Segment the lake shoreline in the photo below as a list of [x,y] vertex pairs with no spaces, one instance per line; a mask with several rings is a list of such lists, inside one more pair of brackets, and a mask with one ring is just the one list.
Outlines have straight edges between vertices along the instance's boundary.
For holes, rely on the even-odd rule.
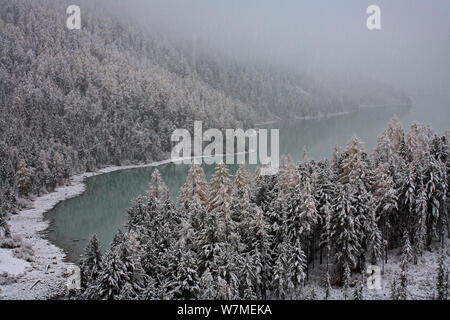
[[[26,208],[11,216],[8,222],[13,236],[18,237],[31,246],[34,252],[34,261],[30,262],[25,270],[15,276],[17,281],[0,286],[0,299],[9,300],[17,299],[36,300],[41,300],[64,295],[65,289],[65,275],[67,268],[71,263],[65,261],[67,253],[60,247],[51,242],[46,231],[50,224],[50,220],[46,218],[45,214],[61,202],[79,196],[85,192],[87,178],[124,170],[151,167],[155,167],[174,162],[170,159],[143,164],[105,167],[96,171],[73,175],[70,179],[70,184],[58,187],[54,191],[38,197],[31,201],[31,208]],[[22,264],[27,261],[13,257],[13,249],[6,249],[1,251],[0,260],[12,260]],[[0,269],[0,274],[6,271]]]
[[[20,210],[17,214],[11,215],[8,222],[12,235],[18,237],[31,246],[34,252],[34,261],[28,264],[25,260],[13,257],[13,249],[5,249],[0,252],[0,259],[26,265],[25,271],[15,275],[17,281],[0,286],[0,300],[41,300],[65,296],[66,275],[67,267],[73,263],[66,260],[68,253],[61,247],[51,241],[47,232],[51,222],[45,215],[61,202],[80,196],[86,191],[87,179],[109,173],[133,169],[157,167],[168,164],[182,162],[186,158],[180,158],[176,160],[169,159],[147,163],[118,166],[108,166],[92,172],[87,172],[71,176],[68,185],[58,187],[52,192],[40,196],[31,201],[30,207]],[[0,275],[8,270],[0,270]]]
[[[9,224],[13,235],[21,237],[24,242],[30,243],[34,251],[35,261],[30,263],[31,266],[25,266],[25,273],[18,275],[18,282],[0,285],[0,299],[44,299],[56,296],[64,296],[65,288],[65,279],[64,275],[70,262],[67,258],[67,251],[51,240],[48,235],[48,229],[51,222],[45,214],[63,201],[79,196],[86,191],[88,178],[118,171],[150,167],[157,167],[174,162],[169,158],[168,160],[156,161],[150,163],[105,167],[94,172],[88,172],[71,176],[69,185],[58,187],[55,191],[41,196],[31,201],[32,207],[21,210],[18,214],[10,216]],[[11,261],[13,249],[5,249],[0,252],[0,261]],[[0,274],[4,271],[0,263]],[[15,262],[20,259],[15,258]],[[24,259],[19,261],[23,263]]]

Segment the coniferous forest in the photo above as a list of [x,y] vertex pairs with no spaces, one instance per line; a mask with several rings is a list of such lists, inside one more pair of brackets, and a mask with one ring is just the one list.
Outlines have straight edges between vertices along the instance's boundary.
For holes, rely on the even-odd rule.
[[[256,121],[276,117],[313,116],[320,112],[324,114],[345,111],[343,103],[353,108],[361,102],[380,101],[375,95],[370,93],[342,100],[331,91],[318,85],[305,75],[275,72],[265,65],[245,66],[230,59],[198,53],[199,58],[193,63],[188,49],[176,45],[157,33],[131,23],[131,19],[117,15],[118,9],[109,1],[83,1],[83,30],[72,32],[65,27],[67,2],[53,0],[1,0],[0,5],[0,113],[0,178],[2,210],[17,210],[16,196],[40,195],[66,183],[71,175],[105,166],[167,159],[171,149],[170,137],[175,128],[185,128],[192,131],[194,120],[202,120],[206,128],[251,128]],[[376,83],[376,92],[384,92],[383,98],[407,103],[408,98],[402,93]]]
[[[82,26],[78,31],[67,28],[67,7],[73,3],[65,0],[0,0],[0,298],[51,298],[97,300],[200,300],[379,299],[367,289],[368,268],[376,267],[390,293],[381,298],[397,300],[421,299],[448,300],[449,187],[450,183],[449,131],[438,132],[419,117],[413,121],[392,117],[371,148],[355,134],[346,145],[336,146],[330,158],[309,157],[305,150],[299,163],[282,154],[279,171],[273,175],[261,175],[261,167],[239,166],[236,172],[224,163],[217,163],[209,180],[202,165],[192,164],[176,198],[156,167],[144,193],[130,201],[126,222],[106,248],[94,234],[75,265],[80,271],[80,288],[65,288],[68,262],[62,248],[50,242],[49,232],[55,229],[46,216],[58,203],[84,193],[84,179],[114,168],[149,166],[171,157],[173,131],[186,128],[194,136],[194,121],[202,121],[204,130],[249,129],[312,121],[345,117],[366,111],[409,112],[414,101],[400,78],[406,79],[416,65],[404,66],[409,57],[381,42],[386,66],[363,55],[371,42],[381,41],[363,26],[364,41],[350,48],[344,40],[325,37],[327,20],[316,30],[302,30],[300,39],[288,38],[293,33],[275,31],[262,51],[245,56],[245,45],[230,45],[218,30],[205,35],[162,27],[178,20],[164,21],[164,12],[176,9],[153,0],[155,13],[159,7],[162,21],[152,21],[159,14],[140,12],[139,1],[79,0],[76,4],[82,8]],[[447,83],[438,77],[442,72],[428,60],[421,77],[434,76],[425,86],[415,83],[418,93],[430,98],[433,86],[448,93]],[[277,56],[283,39],[302,47],[314,46],[311,56],[286,49],[286,57]],[[313,140],[312,146],[335,136],[314,140],[313,133],[305,137],[289,136],[290,141]],[[263,38],[270,30],[256,28],[252,39]],[[254,21],[239,8],[233,11],[233,17],[242,13],[245,23]],[[401,27],[394,38],[408,49],[412,42],[401,41]],[[424,279],[425,271],[428,288],[418,288],[416,278]],[[336,45],[336,51],[320,44],[325,40]],[[333,28],[346,34],[345,21]],[[229,33],[239,39],[231,18]],[[277,20],[261,18],[273,28]],[[348,67],[339,57],[350,55]],[[382,71],[364,73],[364,66]],[[350,54],[361,50],[361,61]],[[314,130],[339,123],[330,121]],[[410,50],[413,58],[422,53]],[[417,39],[427,38],[425,30]],[[385,71],[393,64],[399,69]],[[222,41],[227,50],[218,48]]]
[[367,265],[383,266],[394,249],[401,249],[401,271],[392,284],[391,298],[397,300],[408,299],[408,278],[407,269],[435,244],[443,254],[436,276],[435,298],[447,300],[448,296],[448,272],[445,263],[445,240],[449,235],[448,208],[449,178],[448,136],[439,136],[427,126],[414,123],[406,133],[396,117],[380,136],[372,153],[367,152],[362,141],[355,136],[343,149],[336,148],[332,160],[312,161],[306,155],[298,165],[285,156],[278,174],[270,177],[251,173],[241,166],[233,177],[224,163],[217,165],[213,176],[208,183],[200,165],[192,165],[175,204],[170,200],[166,186],[156,168],[146,194],[133,200],[128,211],[126,232],[118,231],[109,249],[102,255],[96,236],[92,238],[84,253],[80,263],[83,289],[75,297],[89,299],[294,299],[306,297],[302,289],[310,280],[309,274],[321,265],[325,265],[320,276],[321,299],[327,299],[333,286],[340,288],[347,299],[363,299],[364,275]]

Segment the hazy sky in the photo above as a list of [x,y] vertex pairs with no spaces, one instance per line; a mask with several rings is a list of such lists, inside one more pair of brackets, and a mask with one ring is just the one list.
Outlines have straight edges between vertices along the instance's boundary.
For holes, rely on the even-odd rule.
[[[382,1],[350,0],[310,0],[306,1],[294,0],[137,0],[134,5],[150,24],[159,26],[164,30],[174,32],[183,37],[191,38],[218,50],[227,50],[238,56],[262,59],[267,59],[271,62],[305,70],[316,76],[329,72],[369,75],[375,79],[390,83],[397,87],[417,92],[426,93],[437,92],[448,93],[450,86],[450,0],[386,0]],[[372,4],[377,4],[381,9],[381,31],[369,31],[366,26],[366,8]],[[131,1],[123,1],[127,6],[131,6]]]

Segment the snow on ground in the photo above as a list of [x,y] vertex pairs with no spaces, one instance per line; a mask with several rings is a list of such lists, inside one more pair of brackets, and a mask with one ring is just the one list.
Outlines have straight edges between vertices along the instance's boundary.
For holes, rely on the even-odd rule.
[[13,249],[0,249],[0,276],[6,272],[13,277],[15,281],[0,282],[0,299],[46,299],[64,294],[66,280],[65,275],[68,264],[63,261],[65,254],[62,249],[49,242],[43,233],[50,223],[44,219],[44,213],[50,210],[59,202],[82,194],[86,187],[84,183],[86,178],[116,171],[144,167],[152,167],[170,163],[171,159],[142,165],[118,166],[104,168],[99,171],[72,176],[70,185],[58,188],[53,192],[37,198],[32,202],[32,208],[22,210],[18,214],[10,216],[9,223],[12,235],[31,245],[34,252],[33,261],[27,262],[13,256]]
[[[49,242],[43,233],[50,223],[44,219],[44,213],[50,210],[60,202],[84,193],[86,186],[84,182],[86,178],[98,175],[105,174],[121,170],[149,167],[154,167],[174,162],[178,163],[191,157],[178,159],[174,161],[170,159],[144,164],[106,167],[95,172],[91,172],[73,176],[70,185],[58,188],[53,192],[37,198],[33,201],[31,209],[25,209],[10,217],[9,223],[12,235],[18,237],[30,244],[34,252],[34,261],[30,262],[30,266],[23,273],[16,262],[12,265],[8,263],[0,264],[0,275],[14,268],[13,274],[19,274],[12,283],[4,284],[0,281],[0,299],[48,299],[65,293],[66,275],[68,264],[63,261],[65,254],[63,250]],[[6,249],[2,253],[5,257],[12,256],[12,249]],[[5,261],[14,262],[5,258]],[[193,158],[204,158],[204,156]]]
[[9,275],[16,276],[21,274],[30,269],[30,263],[21,259],[14,257],[12,250],[0,248],[0,274],[5,272]]
[[[412,262],[408,265],[407,278],[408,284],[407,289],[408,293],[407,300],[428,300],[433,299],[436,292],[436,282],[437,272],[440,255],[440,245],[436,243],[432,245],[432,252],[426,251],[418,260],[417,266]],[[363,299],[368,300],[391,300],[391,286],[394,279],[399,280],[401,255],[401,248],[390,251],[388,255],[388,262],[384,267],[384,274],[381,275],[381,290],[371,289],[370,291],[367,287],[364,282],[363,295]],[[301,297],[308,299],[311,295],[313,288],[317,299],[324,299],[325,293],[323,286],[318,285],[323,282],[323,275],[325,271],[325,263],[317,268],[318,262],[316,268],[312,271],[310,283],[306,285]],[[328,300],[340,300],[344,299],[342,288],[333,287]],[[446,238],[446,265],[450,266],[450,239]],[[349,288],[347,299],[352,300],[353,298],[354,288]],[[353,275],[353,280],[361,279],[360,277]]]
[[[65,275],[68,264],[63,261],[65,254],[62,249],[49,242],[42,233],[48,226],[49,222],[44,219],[44,213],[51,209],[59,202],[79,195],[84,192],[85,188],[84,180],[89,177],[116,171],[144,167],[154,167],[172,162],[171,159],[142,165],[118,166],[104,168],[96,172],[72,176],[70,186],[60,187],[54,192],[42,196],[32,201],[32,208],[23,210],[9,219],[12,234],[30,244],[34,252],[34,261],[30,262],[17,258],[13,254],[13,249],[0,249],[0,276],[6,272],[11,276],[14,281],[0,282],[0,299],[46,299],[60,295],[65,292]],[[408,271],[409,291],[408,299],[431,299],[434,293],[435,287],[436,272],[438,264],[439,252],[435,244],[432,252],[426,252],[419,260],[417,265],[411,263]],[[390,292],[392,280],[398,275],[400,255],[397,249],[389,254],[389,260],[385,267],[385,272],[382,276],[382,290],[372,290],[364,289],[364,299],[390,299]],[[322,282],[324,264],[311,271],[311,281],[305,287],[302,294],[303,299],[308,297],[313,288],[317,299],[324,299],[324,289],[318,284]],[[330,299],[343,299],[342,289],[338,288],[333,288]],[[450,243],[447,238],[447,265],[450,265],[449,253]],[[349,291],[349,299],[353,297],[353,287]]]

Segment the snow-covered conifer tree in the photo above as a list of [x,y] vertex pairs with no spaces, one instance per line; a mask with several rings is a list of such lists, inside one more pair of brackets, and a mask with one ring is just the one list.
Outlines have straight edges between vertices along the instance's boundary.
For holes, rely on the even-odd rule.
[[348,292],[350,287],[351,277],[351,272],[349,264],[346,262],[344,262],[343,273],[343,284],[342,291],[343,289],[344,299],[346,300],[348,296]]
[[405,231],[403,237],[403,244],[402,257],[400,265],[401,270],[400,275],[399,283],[397,289],[397,295],[400,300],[406,300],[407,298],[408,274],[407,276],[408,264],[412,257],[412,249],[410,244],[409,235],[407,231]]
[[31,185],[30,176],[30,172],[25,161],[24,160],[20,160],[17,166],[16,175],[15,174],[16,179],[16,183],[19,190],[20,195],[25,196],[27,196],[30,190]]
[[102,255],[100,249],[100,245],[96,235],[93,236],[84,250],[83,255],[80,262],[81,278],[81,285],[86,288],[90,284],[95,282],[102,268]]
[[351,190],[350,186],[344,186],[339,189],[338,196],[334,209],[334,213],[331,219],[331,237],[335,252],[336,259],[339,264],[341,272],[341,280],[344,276],[344,268],[346,265],[350,271],[350,266],[355,266],[358,258],[360,247],[358,236],[355,227],[355,208],[353,205]]
[[161,176],[159,171],[156,167],[153,172],[151,177],[151,181],[148,188],[147,193],[148,196],[162,202],[166,201],[169,197],[168,189]]
[[176,270],[174,278],[174,298],[180,298],[189,300],[198,298],[200,293],[199,281],[200,282],[198,270],[198,257],[196,253],[191,249],[184,247],[179,247],[180,252],[178,256],[181,258],[177,262]]
[[439,300],[447,300],[448,298],[449,286],[448,280],[449,276],[448,268],[445,261],[446,257],[444,249],[441,249],[441,254],[440,254],[438,270],[436,280],[436,294],[437,292],[436,298]]
[[178,199],[178,203],[183,207],[187,207],[192,200],[197,197],[201,204],[207,209],[209,200],[207,184],[206,178],[203,170],[201,166],[197,164],[193,163],[189,169],[185,184],[182,187]]

